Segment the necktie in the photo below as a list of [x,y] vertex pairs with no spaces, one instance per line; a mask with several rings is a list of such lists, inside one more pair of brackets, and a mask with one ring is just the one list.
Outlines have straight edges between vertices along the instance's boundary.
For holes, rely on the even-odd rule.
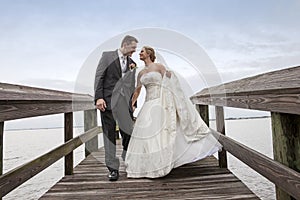
[[122,72],[124,73],[126,70],[126,57],[124,56],[121,57],[121,61],[122,65],[121,63]]

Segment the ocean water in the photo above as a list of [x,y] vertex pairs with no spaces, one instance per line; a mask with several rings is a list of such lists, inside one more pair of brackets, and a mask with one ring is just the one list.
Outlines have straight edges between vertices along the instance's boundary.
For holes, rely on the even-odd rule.
[[[55,129],[21,130],[5,131],[4,136],[4,173],[39,156],[60,145],[63,144],[63,138],[64,132],[63,128],[57,128]],[[271,158],[273,157],[272,145],[271,122],[270,118],[258,118],[255,119],[226,120],[225,124],[226,130],[226,135],[254,149]],[[63,176],[63,159],[60,160],[13,191],[3,198],[4,200],[33,199],[31,200],[37,199],[41,196]],[[273,184],[250,168],[229,154],[228,155],[229,169],[239,178],[256,194],[262,199],[267,200],[271,200],[275,199],[275,189]],[[81,146],[74,151],[74,164],[77,165],[84,157],[84,146]],[[83,128],[74,128],[74,136],[79,135],[83,132]],[[215,121],[210,122],[212,128],[215,127]]]

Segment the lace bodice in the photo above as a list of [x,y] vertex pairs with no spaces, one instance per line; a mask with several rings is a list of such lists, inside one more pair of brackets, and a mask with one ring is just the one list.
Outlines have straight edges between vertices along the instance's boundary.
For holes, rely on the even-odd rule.
[[145,101],[147,101],[155,99],[160,97],[160,90],[162,78],[161,74],[158,72],[152,71],[154,72],[149,72],[143,75],[142,76],[140,82],[145,86],[146,90],[146,97]]

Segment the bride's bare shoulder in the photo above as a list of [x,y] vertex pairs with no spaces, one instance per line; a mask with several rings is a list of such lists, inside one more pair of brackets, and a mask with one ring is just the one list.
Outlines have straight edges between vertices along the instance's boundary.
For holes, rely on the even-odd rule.
[[140,77],[148,71],[144,68],[145,69],[143,69],[138,73],[138,77]]
[[165,73],[167,77],[170,78],[171,76],[171,72],[167,70],[165,66],[163,64],[159,63],[157,63],[157,67],[158,67],[162,75],[162,77]]
[[162,73],[165,73],[166,69],[166,68],[163,64],[159,63],[154,63],[156,64],[156,68]]
[[156,66],[161,68],[165,68],[165,66],[163,64],[159,63],[155,63]]

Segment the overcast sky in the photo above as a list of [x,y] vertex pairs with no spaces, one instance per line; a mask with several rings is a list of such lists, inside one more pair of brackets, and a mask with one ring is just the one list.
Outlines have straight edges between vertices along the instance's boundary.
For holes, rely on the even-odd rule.
[[[265,72],[300,65],[300,0],[180,0],[164,1],[160,0],[144,1],[129,0],[125,1],[97,0],[0,0],[0,62],[1,68],[0,81],[5,82],[72,91],[79,72],[87,57],[100,45],[115,36],[132,30],[152,27],[175,31],[189,38],[202,47],[215,65],[223,81],[225,82],[254,75]],[[147,44],[147,40],[141,42]]]

